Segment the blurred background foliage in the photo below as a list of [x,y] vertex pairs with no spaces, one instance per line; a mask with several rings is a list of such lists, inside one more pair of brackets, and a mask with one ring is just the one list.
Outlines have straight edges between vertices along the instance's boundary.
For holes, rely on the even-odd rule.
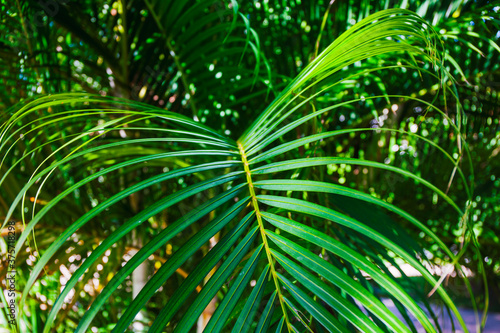
[[[299,149],[298,156],[321,156],[358,157],[396,165],[419,175],[447,191],[455,202],[464,202],[468,197],[462,181],[436,149],[413,136],[383,129],[405,130],[422,136],[440,145],[469,173],[474,164],[474,200],[471,204],[473,226],[481,246],[493,309],[500,310],[500,68],[500,5],[499,1],[377,0],[314,1],[295,0],[221,1],[217,0],[187,1],[173,5],[174,1],[148,0],[37,1],[33,0],[2,0],[0,7],[0,111],[2,116],[17,103],[45,94],[79,91],[131,99],[164,108],[191,117],[235,139],[286,84],[339,35],[370,14],[386,8],[407,8],[419,14],[440,34],[447,56],[447,68],[457,82],[445,81],[459,97],[459,106],[451,96],[444,101],[434,97],[444,90],[429,73],[415,70],[410,59],[397,54],[399,65],[390,72],[375,69],[384,66],[385,58],[357,64],[375,70],[358,77],[351,68],[341,73],[347,78],[333,93],[319,97],[305,109],[304,113],[354,98],[359,100],[319,117],[311,125],[289,135],[293,139],[318,132],[355,127],[371,129],[328,139]],[[321,179],[345,184],[394,203],[424,222],[458,253],[463,231],[454,212],[427,189],[407,179],[375,169],[341,164],[329,166],[327,174],[318,175]],[[133,196],[122,203],[121,209],[90,223],[73,235],[75,246],[60,251],[55,262],[46,266],[45,276],[38,280],[29,297],[32,326],[41,325],[60,288],[90,250],[121,223],[158,198],[146,188],[140,196]],[[36,247],[46,248],[62,230],[68,219],[73,220],[105,197],[113,187],[135,182],[158,171],[159,166],[138,169],[111,182],[98,179],[86,187],[86,193],[78,193],[36,227]],[[75,290],[81,296],[72,304],[65,304],[57,321],[71,328],[104,285],[92,281],[109,280],[122,264],[122,258],[137,245],[132,239],[125,239],[103,257],[103,263],[91,268]],[[20,172],[5,179],[0,191],[0,215],[5,215],[9,204],[36,167],[36,161],[25,161]],[[107,322],[116,322],[118,311],[130,302],[131,280],[102,308],[94,323],[105,331]],[[426,103],[432,103],[448,113],[451,120],[463,129],[472,156],[464,156],[458,138],[450,134],[448,121],[437,115]],[[58,194],[57,180],[70,185],[78,173],[93,167],[90,158],[86,164],[56,175],[58,179],[44,186],[47,193]],[[463,262],[472,272],[478,304],[484,302],[476,255],[468,249]],[[32,240],[30,246],[18,255],[20,282],[27,277],[37,254]],[[148,237],[183,214],[182,210],[151,221],[141,237]],[[156,253],[152,261],[156,270],[179,245],[173,242]],[[182,179],[176,184],[168,184],[170,191],[181,189],[200,179]],[[154,311],[155,304],[165,304],[168,295],[158,292],[148,306]],[[65,130],[47,126],[48,137],[65,136]],[[354,214],[358,208],[340,200],[337,204]],[[429,259],[439,266],[445,254],[434,253]],[[15,155],[30,147],[30,142],[20,142]],[[172,167],[189,164],[189,160],[172,160]],[[455,289],[456,297],[466,297],[458,283]],[[46,199],[43,195],[32,200],[43,206]],[[46,151],[55,151],[59,145],[48,143]],[[409,232],[418,233],[410,224],[402,224]],[[186,272],[178,271],[178,285]],[[123,133],[109,133],[109,140]],[[454,285],[454,272],[447,282]],[[2,176],[9,166],[2,164]],[[198,232],[195,225],[187,234]],[[457,109],[464,112],[457,120]],[[397,97],[409,94],[413,99]]]

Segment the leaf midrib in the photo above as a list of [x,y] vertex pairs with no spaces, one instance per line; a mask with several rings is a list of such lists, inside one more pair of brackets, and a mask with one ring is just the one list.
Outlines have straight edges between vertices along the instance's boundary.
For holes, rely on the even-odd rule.
[[255,212],[264,247],[269,264],[270,268],[271,275],[273,279],[283,313],[286,323],[289,332],[291,331],[291,327],[289,319],[287,313],[286,308],[286,304],[284,298],[280,289],[277,272],[276,272],[270,248],[268,243],[266,234],[263,222],[253,184],[252,180],[251,173],[243,145],[239,142],[237,142],[243,163],[252,204],[253,208]]

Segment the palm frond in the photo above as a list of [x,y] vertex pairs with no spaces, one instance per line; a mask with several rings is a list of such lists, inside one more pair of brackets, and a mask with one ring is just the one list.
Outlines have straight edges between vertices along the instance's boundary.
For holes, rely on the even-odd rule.
[[[417,297],[387,270],[384,263],[394,259],[408,264],[419,272],[457,319],[462,330],[467,331],[467,327],[451,297],[423,264],[422,253],[348,213],[327,200],[334,195],[357,199],[356,203],[372,205],[410,222],[438,245],[460,272],[459,258],[424,223],[394,205],[365,193],[313,176],[326,173],[327,166],[343,164],[363,166],[401,175],[441,198],[457,212],[467,239],[476,240],[468,225],[468,211],[465,202],[455,202],[443,189],[415,173],[396,166],[364,159],[338,156],[296,157],[300,147],[348,133],[354,135],[366,129],[314,133],[290,140],[290,133],[324,113],[337,111],[360,99],[351,98],[336,105],[316,107],[316,101],[322,97],[326,99],[353,76],[393,70],[398,64],[387,57],[383,66],[369,62],[388,54],[405,55],[412,66],[423,73],[435,71],[435,84],[443,84],[443,53],[439,36],[421,17],[405,9],[388,9],[366,17],[341,35],[305,67],[262,112],[239,139],[235,140],[189,117],[147,105],[122,99],[69,93],[36,99],[13,111],[0,128],[0,148],[4,153],[4,161],[14,161],[0,181],[28,163],[34,163],[26,182],[11,201],[3,225],[11,218],[27,223],[15,247],[18,254],[40,224],[60,226],[65,229],[39,256],[24,287],[20,304],[21,310],[39,276],[55,255],[68,245],[68,239],[85,225],[99,221],[112,226],[80,265],[75,268],[53,305],[45,323],[44,332],[49,332],[78,282],[101,258],[142,226],[154,222],[157,215],[168,214],[168,220],[157,234],[143,239],[144,245],[108,279],[79,321],[75,332],[86,332],[101,310],[136,269],[159,249],[170,244],[174,250],[119,316],[112,332],[125,332],[140,312],[188,261],[196,264],[157,311],[149,331],[188,332],[215,296],[218,303],[205,331],[316,331],[411,332],[413,327],[407,314],[402,321],[389,310],[371,290],[374,286],[390,296],[429,332],[440,332],[440,327],[422,308]],[[188,9],[186,1],[163,2],[147,0],[147,4],[168,46],[177,45],[170,55],[175,63],[215,35],[219,44],[234,42],[244,48],[252,45],[247,39],[235,40],[225,36],[228,30],[242,28],[234,18],[217,25],[212,23],[221,19],[217,11],[208,13],[200,1]],[[120,203],[146,191],[157,191],[158,196],[145,195],[143,206],[126,214],[117,223],[108,219],[104,213],[121,209]],[[447,151],[429,140],[415,135],[416,139],[437,148],[457,171],[470,199],[472,188],[466,173]],[[61,216],[59,205],[77,200],[87,207],[67,216]],[[110,186],[112,195],[100,192],[97,185],[122,181],[127,174],[135,178],[126,185]],[[46,138],[47,133],[60,127],[66,128],[66,137]],[[37,201],[47,192],[56,193],[37,211]],[[218,57],[216,49],[204,48],[203,58],[214,59]],[[144,168],[152,168],[155,176],[136,177]],[[207,63],[192,61],[192,71],[201,70]],[[178,210],[185,201],[191,204],[186,215]],[[215,246],[206,246],[218,233],[222,236]],[[200,13],[206,14],[203,24],[193,24]],[[180,64],[177,68],[183,81],[188,74]],[[452,125],[450,130],[461,139],[459,126]],[[198,293],[197,288],[211,271],[213,273]],[[209,92],[213,81],[198,84]],[[445,113],[429,103],[429,108],[446,117]],[[34,198],[32,208],[25,205],[29,197]],[[255,40],[254,57],[259,58],[258,46]],[[386,94],[374,98],[394,98]],[[230,9],[222,8],[224,18]],[[188,84],[182,92],[190,93]]]

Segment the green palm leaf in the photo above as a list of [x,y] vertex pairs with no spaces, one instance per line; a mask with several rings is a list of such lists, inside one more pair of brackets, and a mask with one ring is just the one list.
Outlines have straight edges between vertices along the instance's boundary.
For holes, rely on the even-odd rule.
[[[438,36],[419,15],[403,9],[390,9],[368,16],[339,37],[313,60],[270,104],[236,141],[196,121],[178,114],[131,101],[76,94],[56,95],[37,99],[14,111],[0,128],[0,144],[6,162],[18,146],[29,142],[1,180],[36,154],[36,163],[30,177],[11,203],[3,224],[16,215],[27,223],[16,246],[17,254],[41,222],[49,217],[66,228],[36,261],[21,298],[21,308],[42,271],[74,234],[109,210],[120,210],[120,203],[146,190],[160,193],[114,226],[73,273],[55,302],[45,323],[44,333],[52,329],[67,297],[80,279],[105,253],[164,212],[177,218],[145,242],[135,255],[117,269],[78,322],[77,332],[86,332],[103,307],[137,268],[159,249],[167,244],[176,250],[152,275],[112,327],[113,332],[125,332],[162,287],[172,282],[174,273],[188,263],[196,263],[151,321],[151,332],[161,332],[166,328],[175,332],[188,332],[215,296],[217,306],[206,327],[207,332],[231,331],[346,332],[356,330],[367,332],[410,332],[412,324],[400,320],[372,293],[362,272],[413,315],[428,332],[441,331],[429,319],[419,303],[397,279],[385,272],[384,260],[390,253],[414,267],[437,292],[438,297],[453,313],[463,330],[468,330],[451,298],[412,250],[365,223],[347,215],[322,199],[333,194],[354,198],[390,211],[413,224],[431,238],[460,270],[459,255],[454,255],[438,237],[420,221],[396,206],[362,192],[314,178],[309,171],[324,172],[324,166],[335,164],[363,165],[402,175],[423,186],[439,196],[467,221],[467,209],[452,200],[445,190],[411,171],[395,166],[363,159],[331,156],[296,158],[291,154],[302,146],[348,133],[353,135],[366,129],[325,132],[289,141],[287,134],[318,115],[347,105],[352,101],[303,115],[300,111],[320,97],[333,91],[345,80],[344,69],[357,70],[353,64],[392,53],[408,56],[416,68],[421,63],[429,63],[439,72],[442,68],[443,57]],[[210,36],[218,36],[237,27],[235,2],[233,19],[216,26],[217,12],[203,17],[204,23],[184,31],[180,27],[198,17],[201,1],[187,9],[187,1],[170,2],[146,1],[168,46],[172,46],[171,34],[178,33],[179,50],[173,55],[175,61],[207,42]],[[115,190],[111,196],[89,191],[90,207],[69,223],[56,214],[58,207],[105,177],[120,179],[125,175],[137,175],[142,168],[155,168],[159,174]],[[65,125],[73,131],[70,136],[52,141],[44,139],[43,125],[50,129]],[[37,211],[35,206],[45,189],[57,186],[57,179],[63,179],[64,186]],[[465,173],[443,148],[439,150],[455,167],[469,194],[472,190]],[[26,197],[33,197],[32,219],[24,212]],[[252,48],[259,60],[258,41],[239,40]],[[362,237],[369,238],[374,248],[363,250]],[[474,238],[466,221],[462,226],[467,239]],[[186,202],[191,202],[188,214],[176,212]],[[222,237],[214,247],[206,247],[220,232]],[[197,287],[210,272],[214,272],[196,294]],[[207,47],[207,59],[218,55]],[[368,74],[372,69],[360,67],[360,74]],[[194,229],[188,240],[183,233],[190,228]],[[26,139],[18,140],[18,133],[25,133]],[[201,65],[192,62],[193,70]]]

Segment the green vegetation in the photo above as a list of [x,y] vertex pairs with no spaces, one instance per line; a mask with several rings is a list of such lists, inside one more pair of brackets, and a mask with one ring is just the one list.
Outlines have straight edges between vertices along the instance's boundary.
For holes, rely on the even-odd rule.
[[[458,307],[469,307],[477,311],[476,330],[484,328],[488,310],[500,308],[500,204],[500,88],[500,4],[489,1],[319,1],[293,0],[232,1],[126,0],[67,1],[2,0],[0,22],[0,216],[2,223],[0,282],[2,290],[0,325],[5,331],[34,332],[415,332],[418,326],[429,332],[441,332],[441,323],[468,332]],[[16,282],[10,295],[10,281]]]

